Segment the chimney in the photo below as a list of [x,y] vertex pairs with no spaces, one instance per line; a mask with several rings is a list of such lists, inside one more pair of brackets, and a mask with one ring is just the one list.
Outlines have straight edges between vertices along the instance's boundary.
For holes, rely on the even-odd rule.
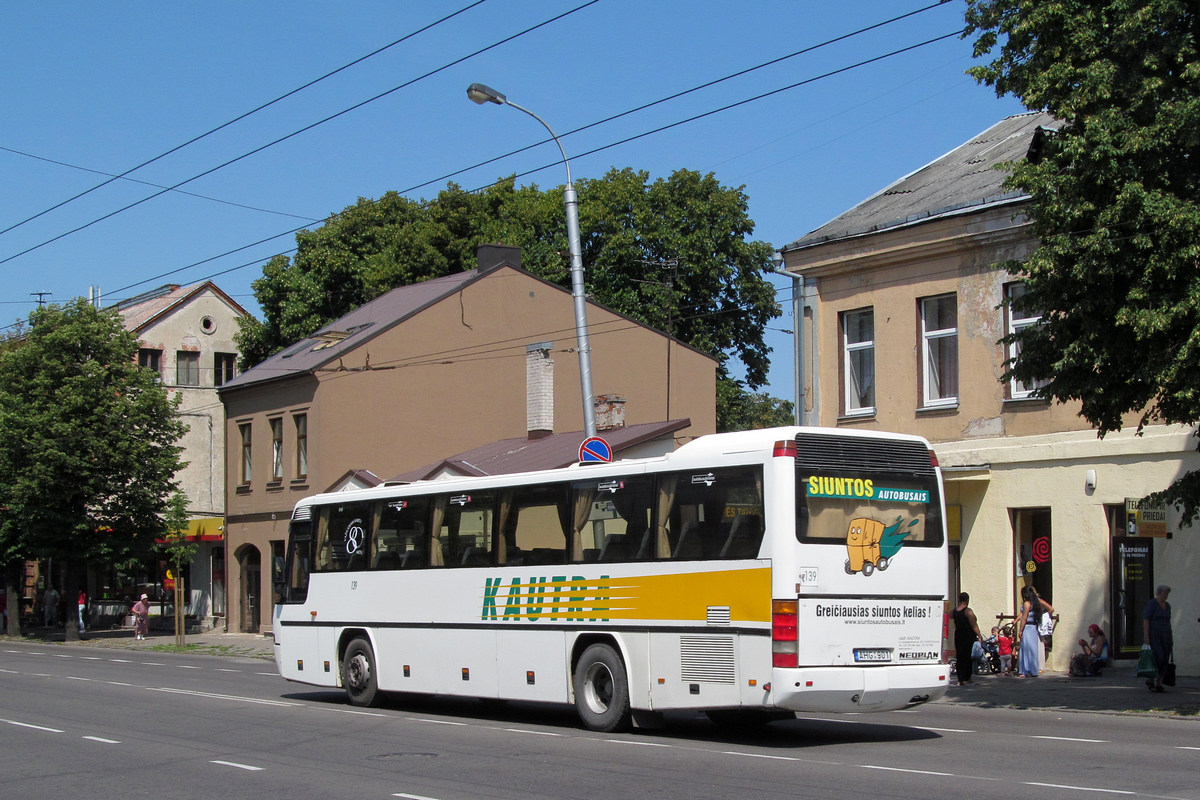
[[528,438],[532,440],[544,438],[553,434],[554,421],[553,362],[550,358],[551,342],[542,342],[535,344],[527,345],[526,367],[527,387],[527,424]]
[[603,395],[596,395],[594,400],[595,408],[596,427],[598,431],[603,430],[609,430],[625,427],[625,411],[626,397],[614,394],[607,394]]
[[502,265],[520,268],[522,263],[522,252],[521,247],[492,243],[479,245],[476,251],[477,255],[478,269],[481,274],[492,270]]

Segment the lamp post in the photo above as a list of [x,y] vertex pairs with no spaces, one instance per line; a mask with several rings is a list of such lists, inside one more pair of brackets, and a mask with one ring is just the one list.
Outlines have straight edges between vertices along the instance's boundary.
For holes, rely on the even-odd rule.
[[473,83],[467,89],[468,97],[477,104],[491,103],[510,106],[531,116],[544,126],[558,146],[566,169],[567,178],[564,190],[571,278],[580,373],[581,391],[583,398],[583,413],[586,435],[590,437],[596,436],[596,426],[591,374],[590,353],[586,315],[586,300],[584,287],[577,194],[572,182],[569,162],[561,142],[551,127],[537,114],[507,99],[506,96],[483,84]]

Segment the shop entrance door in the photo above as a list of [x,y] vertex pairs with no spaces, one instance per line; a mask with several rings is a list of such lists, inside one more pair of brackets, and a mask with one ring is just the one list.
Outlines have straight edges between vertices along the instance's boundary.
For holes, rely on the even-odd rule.
[[1142,612],[1153,595],[1153,540],[1148,538],[1128,537],[1116,537],[1112,539],[1111,576],[1111,598],[1113,629],[1110,641],[1110,650],[1113,658],[1137,659],[1142,645]]

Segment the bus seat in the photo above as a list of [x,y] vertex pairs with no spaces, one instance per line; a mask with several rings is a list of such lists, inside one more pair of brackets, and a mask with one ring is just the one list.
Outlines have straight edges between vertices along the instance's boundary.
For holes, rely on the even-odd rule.
[[400,565],[399,555],[391,551],[383,551],[378,554],[375,561],[374,568],[381,570],[391,570],[398,569]]
[[698,559],[703,558],[704,554],[702,538],[703,530],[700,523],[694,520],[684,524],[672,554],[673,559]]
[[411,569],[425,566],[424,552],[418,549],[412,549],[404,553],[401,557],[399,563],[399,568],[404,569]]
[[473,546],[469,546],[464,549],[461,560],[461,566],[487,566],[489,562],[487,551],[482,548]]
[[744,514],[736,517],[731,527],[728,535],[719,555],[720,558],[752,558],[757,556],[759,547],[761,543],[762,527],[761,516],[753,514]]
[[607,534],[598,556],[598,561],[603,562],[607,562],[627,560],[629,556],[628,540],[625,534]]

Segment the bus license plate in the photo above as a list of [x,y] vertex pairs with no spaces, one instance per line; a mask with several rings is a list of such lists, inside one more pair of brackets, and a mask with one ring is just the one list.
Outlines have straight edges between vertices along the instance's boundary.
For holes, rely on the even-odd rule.
[[856,662],[887,662],[891,660],[891,649],[887,648],[859,648],[854,650],[854,657]]

